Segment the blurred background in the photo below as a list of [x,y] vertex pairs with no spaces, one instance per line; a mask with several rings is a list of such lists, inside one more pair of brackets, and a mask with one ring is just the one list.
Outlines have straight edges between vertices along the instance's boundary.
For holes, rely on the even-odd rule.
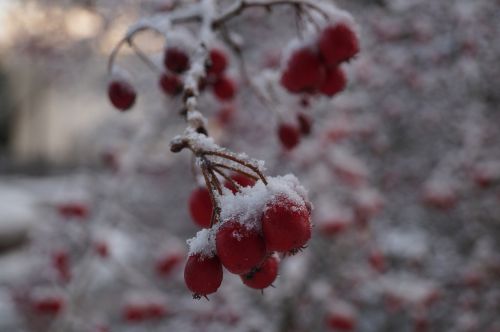
[[[289,95],[278,89],[278,115],[265,108],[242,77],[237,55],[225,44],[230,59],[229,72],[239,85],[236,100],[222,103],[207,93],[202,100],[202,112],[209,117],[209,130],[219,144],[265,161],[270,175],[294,173],[309,190],[314,206],[314,238],[304,253],[284,259],[276,287],[261,293],[245,289],[237,277],[225,275],[224,286],[209,301],[193,301],[183,282],[182,272],[187,250],[184,240],[193,236],[198,228],[191,221],[186,203],[197,181],[191,172],[189,153],[170,154],[169,140],[184,129],[179,100],[164,95],[158,87],[158,73],[154,73],[126,46],[120,51],[117,62],[130,76],[139,98],[131,111],[117,112],[107,98],[108,56],[132,24],[140,18],[165,14],[199,2],[195,0],[37,0],[0,0],[0,331],[284,331],[500,331],[500,111],[500,19],[500,0],[322,0],[317,3],[334,4],[350,13],[359,26],[362,53],[344,67],[349,81],[346,90],[333,98]],[[228,23],[227,28],[239,41],[249,73],[259,85],[268,84],[282,67],[282,50],[300,33],[302,21],[293,8],[281,7],[272,10],[252,9]],[[276,133],[278,123],[292,121],[301,111],[313,118],[313,132],[292,151],[283,150]],[[160,67],[164,41],[154,33],[142,33],[135,42]],[[153,320],[130,317],[130,305],[146,302],[157,305]],[[196,22],[186,25],[191,38],[197,39]],[[233,1],[216,1],[224,9]]]

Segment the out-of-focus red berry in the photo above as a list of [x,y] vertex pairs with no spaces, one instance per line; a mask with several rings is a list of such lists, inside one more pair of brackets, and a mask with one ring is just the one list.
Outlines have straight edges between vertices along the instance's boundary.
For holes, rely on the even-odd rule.
[[182,73],[188,69],[189,69],[190,63],[189,57],[186,52],[176,47],[170,47],[165,50],[164,57],[164,64],[166,68],[173,72],[178,74]]
[[213,86],[213,90],[214,94],[219,100],[224,101],[232,100],[234,97],[236,93],[236,85],[234,81],[230,78],[226,76],[221,76],[214,82]]
[[290,150],[292,149],[298,145],[300,141],[300,133],[299,129],[295,126],[291,124],[287,123],[281,123],[278,128],[278,136],[280,141],[282,145],[286,150]]
[[307,92],[311,93],[316,92],[318,88],[322,85],[325,78],[325,71],[320,59],[314,50],[305,47],[295,51],[290,57],[281,78],[281,83],[290,93],[298,93]]
[[159,85],[163,92],[168,95],[173,96],[180,94],[182,91],[182,83],[180,79],[175,75],[165,74],[165,73],[160,77],[159,84]]
[[130,109],[134,105],[136,98],[136,92],[134,88],[131,84],[126,81],[122,80],[114,80],[109,83],[108,88],[108,96],[113,106],[119,110],[124,111]]
[[355,56],[359,51],[359,41],[354,31],[346,24],[342,23],[328,26],[323,30],[319,39],[319,44],[320,52],[325,63],[331,66],[339,65],[337,64],[348,60]]

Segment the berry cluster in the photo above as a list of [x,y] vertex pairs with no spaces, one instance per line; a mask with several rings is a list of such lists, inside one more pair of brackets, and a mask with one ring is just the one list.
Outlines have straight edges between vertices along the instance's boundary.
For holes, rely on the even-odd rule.
[[281,83],[290,93],[319,93],[331,97],[344,89],[346,85],[346,79],[345,74],[341,67],[342,63],[351,60],[359,51],[359,43],[356,34],[349,24],[343,22],[326,26],[315,39],[313,45],[300,45],[293,50],[287,59],[286,64],[281,77]]
[[[184,80],[183,75],[191,68],[191,61],[188,50],[181,46],[172,46],[165,49],[163,57],[164,72],[161,73],[158,83],[161,90],[168,96],[177,96],[182,93],[184,85]],[[204,90],[207,86],[211,87],[214,95],[220,101],[229,101],[233,99],[237,90],[236,83],[225,73],[229,62],[225,51],[220,48],[212,48],[209,52],[209,60],[206,65],[207,76],[199,82],[199,89]],[[114,107],[121,111],[125,111],[131,108],[135,103],[137,93],[129,81],[122,75],[114,75],[108,86],[108,96]]]
[[225,73],[228,63],[227,56],[224,51],[218,48],[212,48],[209,53],[210,63],[207,69],[207,84],[212,87],[212,90],[215,97],[221,101],[229,101],[233,99],[236,93],[236,85],[234,81],[228,76]]
[[[215,293],[223,281],[223,267],[229,272],[239,275],[246,286],[256,289],[263,289],[271,285],[277,276],[279,260],[277,253],[293,254],[304,247],[311,237],[311,207],[302,188],[294,176],[271,178],[266,186],[261,180],[250,184],[234,194],[228,189],[221,198],[221,222],[199,232],[196,237],[188,241],[190,245],[190,254],[185,267],[184,277],[187,286],[197,297]],[[191,201],[197,201],[202,196],[194,195]]]

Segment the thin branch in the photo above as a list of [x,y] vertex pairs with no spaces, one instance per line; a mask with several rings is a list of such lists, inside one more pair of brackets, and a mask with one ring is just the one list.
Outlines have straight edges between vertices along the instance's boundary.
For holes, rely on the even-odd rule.
[[212,27],[217,28],[226,22],[239,15],[245,10],[249,8],[256,7],[268,7],[280,5],[299,5],[316,11],[326,18],[328,18],[328,14],[316,3],[312,1],[308,0],[241,0],[237,2],[225,12],[223,13],[212,22]]
[[213,169],[214,173],[215,172],[221,176],[233,186],[239,193],[241,190],[241,186],[234,180],[230,177],[228,176],[222,171],[218,168],[214,166]]
[[267,181],[264,176],[260,171],[259,168],[252,164],[224,152],[218,151],[205,151],[201,153],[204,155],[212,155],[224,158],[233,161],[242,165],[250,169],[256,174],[260,177],[259,178],[263,181],[263,183],[267,185]]
[[241,174],[254,180],[254,181],[258,181],[259,179],[259,177],[253,175],[243,171],[237,168],[231,166],[218,163],[213,163],[214,167],[218,167],[228,169]]
[[157,66],[132,40],[129,40],[128,43],[129,45],[138,57],[156,74],[162,73],[162,69]]

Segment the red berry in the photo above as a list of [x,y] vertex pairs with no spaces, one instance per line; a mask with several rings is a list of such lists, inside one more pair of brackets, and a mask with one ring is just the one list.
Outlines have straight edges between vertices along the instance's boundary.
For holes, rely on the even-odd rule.
[[33,300],[33,306],[36,311],[43,314],[57,315],[63,308],[65,303],[62,297],[56,296],[44,296],[46,297],[38,298]]
[[[235,173],[229,177],[234,181],[234,182],[242,187],[251,187],[255,185],[255,180],[244,175],[239,173]],[[238,191],[236,187],[230,182],[226,181],[224,184],[225,187],[229,189],[234,193]]]
[[201,254],[194,254],[189,257],[184,270],[184,278],[187,286],[195,295],[204,296],[216,292],[222,282],[223,274],[221,262],[217,256],[209,257],[202,256]]
[[123,316],[124,320],[134,323],[140,322],[146,319],[146,311],[144,307],[140,305],[136,304],[127,304],[123,309]]
[[310,116],[302,112],[297,114],[297,118],[300,132],[304,135],[308,135],[311,133],[312,129],[312,120]]
[[385,270],[386,265],[385,258],[382,252],[376,249],[374,249],[369,253],[369,257],[368,257],[370,265],[377,271],[381,273]]
[[62,203],[57,206],[59,214],[63,217],[66,218],[73,218],[84,219],[88,217],[88,208],[86,204],[75,202],[69,202],[65,203]]
[[149,318],[154,319],[158,319],[163,317],[167,314],[167,310],[164,304],[152,302],[145,305],[145,309],[146,315]]
[[345,24],[341,23],[339,24],[326,27],[321,34],[319,41],[320,52],[326,64],[333,66],[350,59],[359,52],[359,44],[357,36],[351,28]]
[[61,250],[54,252],[52,255],[52,264],[58,275],[59,279],[60,279],[65,282],[69,281],[71,278],[71,270],[69,257],[67,252],[62,250]]
[[162,257],[157,261],[156,268],[157,273],[162,276],[165,276],[171,273],[174,268],[179,264],[182,259],[181,255],[177,253],[172,254],[168,255]]
[[182,83],[180,79],[176,76],[163,73],[161,77],[159,83],[160,87],[165,94],[173,96],[177,95],[182,92]]
[[233,99],[236,93],[236,86],[234,81],[228,77],[226,76],[220,76],[215,82],[213,86],[213,90],[214,94],[219,100],[224,101],[230,100]]
[[281,123],[278,128],[278,135],[281,143],[286,150],[290,150],[292,149],[299,144],[300,140],[300,133],[299,129],[295,126],[290,124],[285,123]]
[[213,208],[212,203],[208,189],[204,187],[199,187],[192,192],[189,201],[189,208],[190,214],[195,223],[201,227],[206,228],[210,227],[212,212]]
[[273,256],[266,258],[266,259],[260,267],[253,271],[245,275],[241,276],[243,283],[249,287],[256,289],[262,289],[266,288],[272,284],[276,278],[278,274],[278,260]]
[[120,110],[124,111],[130,109],[134,105],[136,98],[136,92],[133,86],[129,83],[123,80],[115,80],[110,82],[108,86],[108,96],[113,106]]
[[173,72],[178,73],[178,74],[182,73],[188,69],[190,65],[190,61],[188,55],[182,50],[175,47],[165,49],[164,59],[164,63],[165,67]]
[[345,89],[347,81],[343,70],[339,67],[335,67],[327,70],[325,82],[320,86],[320,92],[325,95],[331,97]]
[[266,252],[265,244],[264,240],[258,231],[254,229],[249,229],[244,225],[235,220],[231,220],[224,223],[217,232],[216,237],[216,250],[222,265],[229,271],[236,274],[241,274],[249,272],[252,268],[256,266],[262,261],[265,256]]
[[211,65],[208,70],[208,74],[210,75],[219,76],[224,72],[227,66],[228,62],[226,54],[222,50],[214,48],[210,50],[210,57]]
[[330,328],[337,330],[344,331],[353,331],[355,327],[356,324],[355,319],[352,314],[348,313],[337,312],[333,312],[329,314],[327,318],[327,322]]
[[216,115],[216,117],[218,121],[221,125],[226,125],[232,121],[235,115],[236,111],[234,107],[232,106],[225,106],[220,109]]
[[324,69],[318,56],[312,49],[304,47],[294,52],[288,61],[286,68],[281,77],[281,83],[288,91],[293,93],[310,92],[315,92],[320,87],[323,82],[325,73],[324,74]]
[[94,244],[94,248],[96,252],[101,258],[105,258],[109,257],[109,247],[107,243],[103,241],[99,241]]
[[296,202],[283,195],[277,195],[269,202],[266,205],[262,219],[262,223],[263,233],[266,245],[268,251],[275,251],[284,252],[293,251],[300,248],[305,245],[311,236],[311,231],[310,214],[305,204]]

